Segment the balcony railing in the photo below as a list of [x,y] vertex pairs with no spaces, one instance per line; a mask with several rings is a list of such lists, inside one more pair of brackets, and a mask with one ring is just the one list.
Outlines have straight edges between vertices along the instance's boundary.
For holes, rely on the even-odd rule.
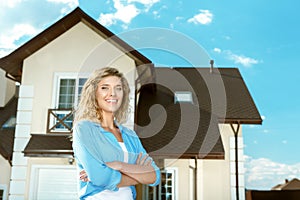
[[71,109],[48,109],[47,131],[47,133],[70,133],[72,132],[73,118],[73,110]]

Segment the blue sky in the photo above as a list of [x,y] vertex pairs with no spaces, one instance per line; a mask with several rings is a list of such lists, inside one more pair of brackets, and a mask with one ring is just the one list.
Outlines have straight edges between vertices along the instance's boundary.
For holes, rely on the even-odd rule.
[[[298,10],[300,2],[289,0],[282,1],[262,0],[227,1],[209,0],[192,0],[186,1],[160,0],[33,0],[0,0],[0,57],[6,55],[71,11],[78,6],[100,23],[116,34],[140,28],[152,27],[169,29],[181,33],[203,47],[215,62],[216,67],[238,67],[264,120],[262,125],[248,125],[243,127],[243,133],[245,146],[246,170],[246,187],[253,189],[269,189],[279,183],[283,183],[284,179],[300,178],[300,159],[298,155],[300,151],[300,121],[298,116],[300,112],[300,91],[299,87],[300,77],[299,57],[300,47],[300,28],[299,24],[300,14]],[[166,65],[186,65],[181,60],[171,59],[166,56],[155,56],[155,53],[148,51],[141,51],[145,56],[150,58],[155,64]]]

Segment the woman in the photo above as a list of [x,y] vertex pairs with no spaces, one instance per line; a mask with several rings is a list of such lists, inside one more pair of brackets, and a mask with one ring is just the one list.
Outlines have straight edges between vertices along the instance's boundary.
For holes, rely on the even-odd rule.
[[129,88],[128,83],[123,74],[114,68],[107,67],[99,70],[96,70],[86,82],[83,87],[79,105],[75,113],[73,133],[73,148],[76,161],[79,171],[84,175],[80,178],[79,185],[79,193],[80,199],[104,199],[133,200],[136,196],[135,185],[139,183],[154,186],[160,182],[160,171],[154,162],[146,153],[138,137],[134,131],[119,124],[125,121],[128,113],[129,101]]

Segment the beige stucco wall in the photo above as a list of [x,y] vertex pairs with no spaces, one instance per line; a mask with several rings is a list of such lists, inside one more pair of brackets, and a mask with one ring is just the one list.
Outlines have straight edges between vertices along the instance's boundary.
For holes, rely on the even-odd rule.
[[[133,60],[120,52],[120,50],[110,44],[105,43],[102,37],[101,37],[81,22],[29,57],[24,61],[22,85],[29,85],[33,86],[34,90],[33,107],[32,116],[31,133],[45,133],[46,130],[47,114],[49,108],[54,108],[54,92],[55,82],[54,78],[56,73],[89,73],[95,69],[105,66],[109,64],[119,68],[123,72],[124,72],[130,82],[131,86],[134,86],[135,65]],[[107,59],[108,55],[113,55],[110,64]],[[105,50],[101,48],[105,46]]]
[[[177,173],[174,177],[178,180],[174,181],[178,184],[174,186],[177,191],[175,195],[177,195],[176,199],[179,200],[184,199],[189,200],[190,198],[190,187],[192,187],[192,185],[190,185],[190,180],[189,167],[190,161],[187,159],[175,159],[177,160],[171,159],[166,159],[164,164],[166,169],[173,168],[177,169]],[[176,177],[177,174],[179,177]]]
[[0,107],[4,107],[6,104],[12,97],[15,93],[15,82],[5,77],[5,71],[1,69],[0,70]]

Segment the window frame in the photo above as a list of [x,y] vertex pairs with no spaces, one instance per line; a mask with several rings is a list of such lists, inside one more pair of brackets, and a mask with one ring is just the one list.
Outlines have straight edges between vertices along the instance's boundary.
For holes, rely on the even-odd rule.
[[71,73],[55,73],[54,76],[52,101],[52,108],[58,108],[59,102],[60,83],[60,80],[63,79],[75,79],[75,92],[74,107],[77,105],[78,101],[78,80],[81,78],[88,78],[88,75],[83,74],[73,73],[69,72]]
[[[77,105],[78,105],[79,95],[79,86],[83,86],[84,85],[79,85],[79,80],[81,79],[85,79],[87,80],[90,74],[84,73],[71,73],[73,72],[67,73],[61,73],[59,72],[54,74],[53,88],[52,97],[52,103],[51,108],[53,109],[57,109],[60,107],[59,106],[60,84],[62,79],[74,79],[75,81],[75,89],[73,106],[69,109],[76,109]],[[63,127],[61,128],[56,128],[51,132],[58,132],[60,133],[69,132],[69,130],[67,128]],[[71,111],[63,111],[63,108],[62,111],[56,111],[61,115],[66,115]],[[52,119],[48,119],[50,124],[53,125],[57,122],[55,118],[50,118]]]
[[[174,103],[189,103],[193,104],[193,93],[190,91],[175,91],[174,94]],[[187,98],[187,97],[180,97],[181,94],[181,96],[185,95],[189,95],[188,97],[190,99],[186,100]]]
[[5,200],[7,197],[7,185],[1,184],[0,185],[0,190],[4,191],[3,192],[2,197],[2,199],[0,199],[1,200]]
[[[161,170],[161,174],[165,172],[170,173],[172,173],[172,181],[173,185],[172,190],[172,199],[170,200],[178,200],[178,168],[174,167],[168,167]],[[162,180],[157,186],[153,187],[153,200],[161,200],[162,198],[161,188],[163,187],[162,184]],[[143,191],[144,189],[143,195],[143,199],[149,199],[149,188],[150,186],[145,185]]]
[[[172,175],[172,183],[175,183],[171,185],[173,186],[172,188],[172,199],[170,200],[177,200],[178,192],[178,169],[173,167],[169,167],[162,170],[161,169],[161,173],[171,173]],[[162,185],[162,181],[159,185],[159,195],[158,199],[161,200],[162,193],[161,192],[161,188],[163,187]]]

